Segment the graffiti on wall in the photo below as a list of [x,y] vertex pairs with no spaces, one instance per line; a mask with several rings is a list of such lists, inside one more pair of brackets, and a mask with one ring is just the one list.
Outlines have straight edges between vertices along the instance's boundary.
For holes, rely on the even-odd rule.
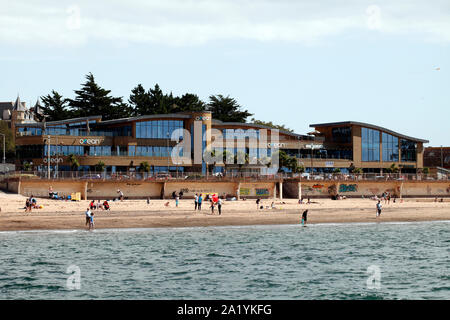
[[324,187],[324,185],[319,184],[315,184],[311,187],[314,189],[320,189]]
[[335,184],[333,184],[329,186],[327,190],[328,192],[328,194],[333,195],[335,195],[337,192],[337,188]]
[[240,195],[248,195],[246,196],[250,195],[250,189],[248,188],[240,188]]
[[340,193],[349,192],[356,192],[358,188],[356,184],[348,184],[350,185],[345,184],[341,184],[339,187],[339,191]]
[[259,196],[269,196],[269,190],[266,188],[256,188],[255,191],[256,191],[256,195]]

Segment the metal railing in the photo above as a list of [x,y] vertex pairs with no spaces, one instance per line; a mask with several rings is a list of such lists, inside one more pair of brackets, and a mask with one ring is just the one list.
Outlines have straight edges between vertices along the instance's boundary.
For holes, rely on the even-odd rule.
[[252,181],[285,180],[316,181],[450,181],[450,175],[436,174],[415,174],[393,173],[380,174],[374,173],[351,174],[331,173],[288,173],[262,174],[250,172],[239,172],[213,173],[204,174],[197,172],[171,172],[167,173],[159,172],[154,173],[148,172],[117,172],[113,173],[109,172],[87,171],[51,171],[48,178],[48,171],[14,171],[0,174],[0,181],[13,178],[28,179],[74,180],[83,181],[87,180],[129,181],[135,180],[158,181],[176,180],[183,181]]

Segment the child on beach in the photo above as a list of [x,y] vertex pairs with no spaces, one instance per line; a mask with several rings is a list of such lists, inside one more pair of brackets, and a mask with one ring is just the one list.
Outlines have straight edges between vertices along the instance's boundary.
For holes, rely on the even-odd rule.
[[178,207],[179,201],[179,197],[177,194],[175,198],[176,207]]
[[213,200],[211,198],[210,202],[211,204],[210,209],[211,207],[211,213],[214,214],[214,210],[215,204]]
[[218,208],[218,212],[220,216],[221,214],[222,200],[219,198],[217,204]]
[[94,228],[94,213],[92,212],[90,216],[89,229],[89,230],[93,230]]
[[119,188],[117,192],[119,193],[120,202],[121,201],[123,201],[123,198],[124,194],[123,193]]
[[200,196],[198,198],[198,210],[201,211],[201,207],[203,199],[202,196],[202,194],[200,194]]
[[305,210],[302,215],[301,223],[303,227],[304,226],[307,220],[307,216],[308,210]]

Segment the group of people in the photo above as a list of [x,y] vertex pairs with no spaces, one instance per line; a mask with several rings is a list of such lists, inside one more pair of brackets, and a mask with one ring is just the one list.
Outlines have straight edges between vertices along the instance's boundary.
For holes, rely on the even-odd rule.
[[201,209],[203,201],[210,202],[210,205],[211,213],[214,214],[215,207],[217,206],[219,216],[220,214],[221,216],[222,208],[222,199],[221,199],[215,194],[211,195],[207,194],[203,200],[203,194],[198,195],[197,192],[194,197],[194,210],[198,210],[201,211]]
[[95,200],[92,200],[89,205],[90,210],[110,210],[110,206],[107,200],[105,200],[102,204],[100,200],[99,201],[98,199],[96,204]]
[[93,230],[94,228],[94,212],[91,212],[89,207],[86,211],[85,213],[86,219],[86,226],[88,226],[88,230]]
[[30,196],[30,197],[26,199],[25,210],[25,212],[31,212],[32,210],[32,208],[38,208],[37,204],[37,200],[35,199],[33,195]]

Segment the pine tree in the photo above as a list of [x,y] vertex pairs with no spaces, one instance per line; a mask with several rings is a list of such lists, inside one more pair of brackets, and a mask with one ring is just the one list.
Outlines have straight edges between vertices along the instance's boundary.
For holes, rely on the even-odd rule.
[[209,97],[210,101],[207,107],[207,111],[211,111],[214,118],[226,122],[238,122],[245,123],[247,118],[248,117],[253,115],[246,110],[242,111],[241,110],[242,107],[239,105],[235,99],[228,97],[230,96],[225,97],[222,95],[212,95]]
[[63,120],[71,117],[71,113],[68,109],[67,103],[69,99],[65,99],[56,91],[52,89],[52,92],[46,96],[42,96],[41,99],[43,104],[42,109],[44,117],[47,121],[54,121]]

